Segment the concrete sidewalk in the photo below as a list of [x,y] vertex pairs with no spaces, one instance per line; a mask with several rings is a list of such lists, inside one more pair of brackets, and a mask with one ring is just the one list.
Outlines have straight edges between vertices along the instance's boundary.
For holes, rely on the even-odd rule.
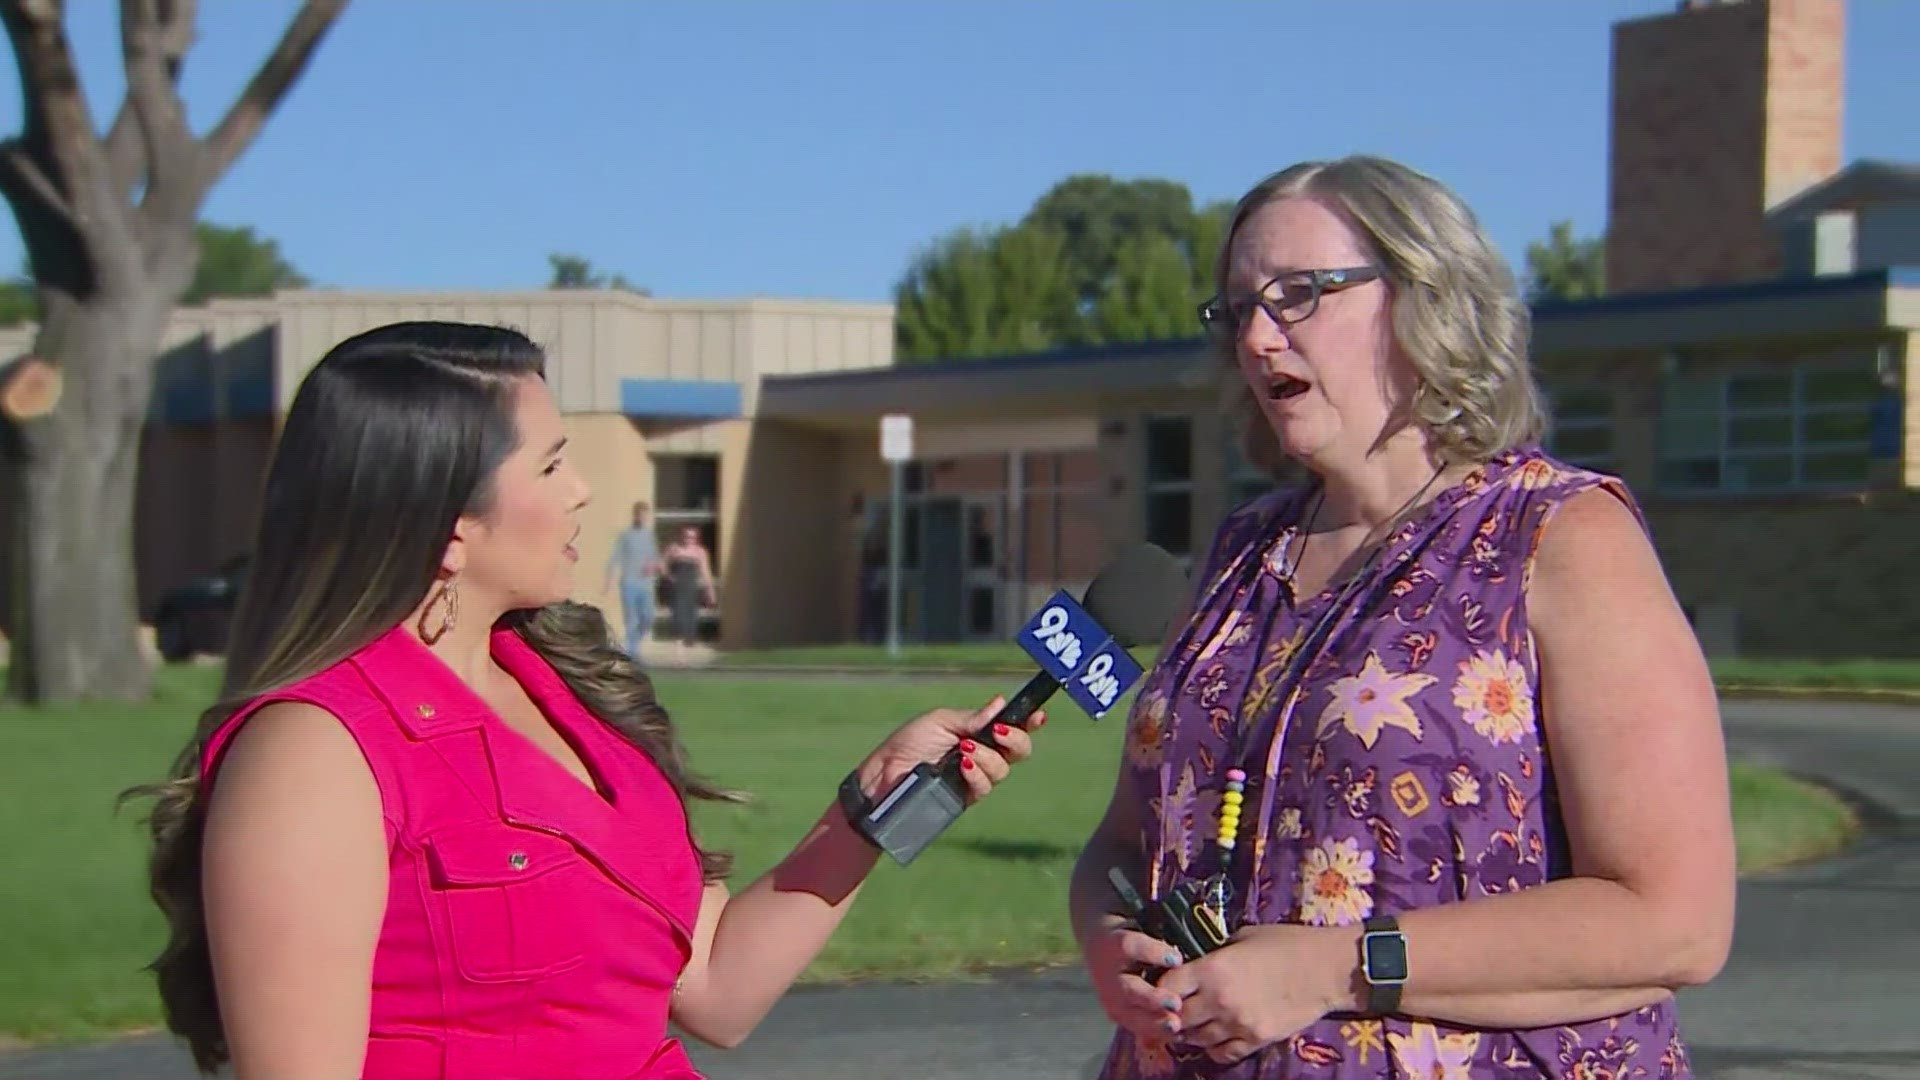
[[[1739,701],[1725,705],[1730,747],[1735,756],[1821,777],[1872,803],[1876,833],[1847,855],[1818,865],[1749,878],[1742,885],[1733,957],[1719,980],[1681,997],[1681,1018],[1699,1076],[1716,1080],[1920,1080],[1920,835],[1920,709],[1857,704]],[[1079,971],[1068,970],[966,986],[872,986],[795,991],[783,1001],[747,1045],[725,1054],[695,1047],[694,1058],[716,1080],[815,1080],[899,1076],[927,1080],[1083,1080],[1092,1076],[1110,1031]],[[193,1080],[184,1058],[164,1041],[147,1037],[102,1046],[0,1056],[0,1080]]]

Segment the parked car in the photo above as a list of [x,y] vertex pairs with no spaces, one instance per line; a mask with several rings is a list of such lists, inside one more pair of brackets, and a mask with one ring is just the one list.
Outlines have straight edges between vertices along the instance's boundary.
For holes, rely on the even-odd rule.
[[156,646],[163,659],[173,663],[184,662],[199,653],[219,654],[225,652],[230,624],[249,561],[248,556],[240,555],[229,559],[212,572],[192,578],[164,593],[160,598],[153,621]]

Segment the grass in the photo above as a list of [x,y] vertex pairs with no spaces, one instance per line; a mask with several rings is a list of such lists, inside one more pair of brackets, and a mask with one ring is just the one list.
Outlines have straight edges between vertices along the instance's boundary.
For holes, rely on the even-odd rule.
[[[0,711],[0,831],[10,845],[11,872],[0,876],[0,926],[7,934],[7,961],[0,964],[0,1036],[35,1041],[92,1037],[158,1022],[151,980],[141,969],[161,943],[161,921],[145,895],[139,815],[111,811],[117,790],[162,775],[216,681],[211,668],[163,671],[155,701],[139,707]],[[1077,846],[1094,826],[1112,782],[1122,711],[1092,724],[1066,704],[1040,735],[1040,751],[1012,785],[967,815],[907,871],[883,862],[842,929],[807,975],[809,982],[859,977],[952,978],[978,970],[1071,961],[1074,949],[1063,915],[1065,887]],[[705,840],[736,852],[743,882],[772,865],[830,803],[835,784],[853,762],[902,719],[934,705],[973,705],[1009,688],[1005,679],[852,684],[820,679],[748,679],[663,675],[658,686],[681,726],[695,762],[717,781],[755,793],[748,807],[701,805],[695,818]],[[1742,867],[1751,868],[1831,851],[1856,827],[1845,807],[1823,791],[1767,770],[1736,766],[1733,777]]]
[[1711,665],[1717,683],[1723,687],[1775,687],[1797,689],[1888,690],[1920,690],[1920,660],[1882,659],[1829,660],[1733,658],[1713,661]]
[[[742,651],[723,655],[719,662],[722,667],[784,668],[943,669],[965,672],[1025,670],[1032,664],[1018,647],[1009,643],[969,643],[949,645],[903,645],[897,657],[889,656],[882,647],[867,645],[842,645]],[[1716,682],[1723,688],[1756,688],[1920,691],[1920,660],[1884,659],[1819,660],[1811,659],[1729,658],[1710,662]],[[1137,658],[1149,663],[1155,649],[1134,650]]]
[[821,668],[826,667],[945,669],[964,671],[998,671],[1032,666],[1031,662],[1017,646],[1009,643],[970,643],[947,645],[903,644],[897,656],[889,655],[883,646],[852,644],[740,651],[721,654],[717,663],[723,667]]
[[1733,762],[1730,768],[1731,799],[1736,830],[1737,862],[1743,870],[1774,868],[1829,855],[1843,849],[1858,833],[1862,824],[1851,808],[1830,791],[1774,769]]

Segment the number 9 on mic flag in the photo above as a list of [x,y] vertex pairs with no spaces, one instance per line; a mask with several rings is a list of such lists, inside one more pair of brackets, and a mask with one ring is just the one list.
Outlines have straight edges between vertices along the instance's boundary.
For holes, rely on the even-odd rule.
[[1101,626],[1067,591],[1057,591],[1033,617],[1016,637],[1019,645],[1091,718],[1100,719],[1141,678],[1143,671],[1124,646]]

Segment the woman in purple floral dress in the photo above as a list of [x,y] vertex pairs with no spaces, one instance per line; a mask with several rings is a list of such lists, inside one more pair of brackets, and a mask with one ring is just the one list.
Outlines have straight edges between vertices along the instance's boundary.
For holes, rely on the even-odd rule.
[[[1669,589],[1629,492],[1614,478],[1569,467],[1540,451],[1544,413],[1527,365],[1527,319],[1507,269],[1466,208],[1440,184],[1393,162],[1355,157],[1276,173],[1239,203],[1218,268],[1219,296],[1201,310],[1243,387],[1249,451],[1271,469],[1290,458],[1311,477],[1230,513],[1196,571],[1194,599],[1137,697],[1115,798],[1074,873],[1073,918],[1096,988],[1118,1029],[1102,1077],[1662,1078],[1691,1076],[1671,994],[1716,975],[1730,945],[1734,886],[1733,842],[1718,707],[1699,647]],[[1106,876],[1116,866],[1153,899],[1182,889],[1216,910],[1232,938],[1200,959],[1187,960],[1129,920]]]

